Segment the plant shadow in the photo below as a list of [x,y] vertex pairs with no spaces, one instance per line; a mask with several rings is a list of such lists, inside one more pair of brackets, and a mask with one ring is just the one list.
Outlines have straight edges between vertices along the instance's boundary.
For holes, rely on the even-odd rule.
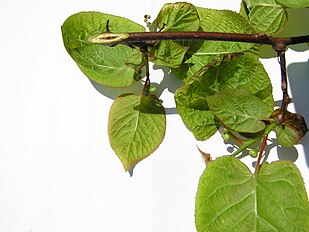
[[[287,68],[287,73],[288,73],[290,89],[292,97],[292,103],[294,103],[295,111],[303,116],[308,126],[309,118],[309,108],[307,102],[306,102],[309,98],[309,90],[308,92],[309,80],[308,76],[309,70],[309,59],[307,62],[297,63],[291,63]],[[309,168],[309,137],[307,134],[301,141],[305,155],[307,165]]]
[[[295,146],[289,147],[282,147],[282,146],[278,144],[277,140],[273,138],[269,139],[268,138],[268,143],[264,151],[263,158],[261,162],[262,163],[267,162],[268,158],[270,157],[270,153],[272,149],[276,148],[277,151],[275,152],[278,156],[279,161],[280,160],[288,160],[294,163],[298,158],[298,152]],[[236,146],[234,142],[228,141],[230,142],[226,142],[226,144],[231,145],[227,148],[227,152],[232,153],[239,148]],[[249,156],[249,150],[246,150],[239,155],[238,158],[243,158],[247,156]],[[252,161],[252,167],[255,168],[256,162],[255,160],[253,163]]]
[[[183,85],[183,81],[173,75],[170,68],[153,65],[153,69],[156,70],[161,70],[163,73],[163,77],[160,83],[152,82],[151,81],[151,86],[156,88],[156,92],[154,93],[159,99],[165,90],[167,90],[171,93],[174,94],[177,89],[179,88]],[[114,100],[119,96],[126,93],[132,93],[138,95],[142,94],[144,80],[132,84],[131,86],[120,88],[116,88],[102,85],[90,80],[90,81],[92,85],[98,92],[104,96],[113,100]],[[165,111],[167,115],[174,114],[178,114],[176,108],[174,107],[169,108],[165,107]],[[150,79],[156,79],[151,77],[150,77]]]

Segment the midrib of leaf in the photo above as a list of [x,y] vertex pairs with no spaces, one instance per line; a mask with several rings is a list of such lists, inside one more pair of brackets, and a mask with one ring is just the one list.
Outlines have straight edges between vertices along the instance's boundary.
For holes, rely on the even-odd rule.
[[[137,130],[139,123],[140,114],[141,114],[140,110],[138,109],[136,120],[134,130],[131,141],[129,144],[129,152],[131,152],[131,147],[132,149],[133,142],[135,142],[135,139]],[[142,98],[141,96],[139,102],[138,100],[138,105],[140,106]]]
[[255,4],[251,6],[254,7],[264,7],[279,8],[283,8],[283,6],[279,5],[264,4]]
[[95,61],[93,58],[90,58],[91,64],[89,65],[96,66],[109,69],[116,70],[126,70],[122,67],[116,67],[118,68],[113,67],[100,64],[99,64],[96,62]]
[[[272,223],[271,223],[260,215],[259,216],[258,212],[256,212],[256,218],[259,218],[260,221],[261,219],[269,225],[276,231],[278,231],[277,228],[274,227]],[[271,197],[272,196],[271,192],[269,195],[268,193],[268,197]],[[256,199],[256,204],[258,204],[257,200],[257,196]],[[257,223],[256,225],[256,232],[257,230]],[[257,190],[257,184],[256,186],[256,192]],[[275,200],[274,202],[276,202]]]
[[258,216],[258,212],[257,205],[258,207],[257,196],[257,175],[254,175],[253,182],[254,185],[253,192],[252,192],[254,196],[254,210],[255,218],[256,220],[254,221],[255,225],[255,231],[257,231],[257,227],[258,223],[257,224]]

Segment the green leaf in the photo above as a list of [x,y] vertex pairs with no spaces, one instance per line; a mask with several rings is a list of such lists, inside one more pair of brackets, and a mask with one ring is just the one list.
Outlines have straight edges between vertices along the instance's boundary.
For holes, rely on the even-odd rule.
[[183,31],[196,31],[199,26],[199,17],[195,6],[190,3],[184,2],[178,2],[176,3],[168,3],[163,6],[157,17],[151,26],[151,31],[155,31],[160,30],[164,32],[169,31],[176,31],[174,32]]
[[125,18],[99,12],[80,12],[73,15],[66,19],[64,23],[61,28],[62,32],[63,41],[66,49],[78,48],[90,45],[88,38],[99,34],[106,31],[107,20],[109,20],[108,26],[110,31],[115,33],[140,32],[144,32],[146,28]]
[[235,89],[239,88],[246,89],[251,93],[267,104],[268,115],[272,112],[274,103],[272,96],[272,88],[270,80],[263,66],[256,56],[249,54],[238,56],[227,62],[224,62],[217,66],[209,68],[200,76],[195,76],[188,80],[186,84],[176,91],[175,98],[177,110],[188,129],[191,131],[198,140],[205,140],[214,134],[219,126],[219,122],[215,120],[214,115],[210,110],[207,103],[207,97],[213,95],[219,91],[222,91],[226,89]]
[[[224,10],[218,10],[202,8],[197,8],[200,19],[200,31],[211,32],[219,32],[234,33],[251,34],[255,32],[249,24],[248,21],[238,14],[232,11]],[[215,41],[199,41],[193,43],[187,53],[191,56],[186,62],[197,67],[193,67],[191,72],[195,73],[198,70],[212,61],[217,57],[222,57],[227,54],[234,53],[241,53],[249,50],[255,46],[254,44],[250,43],[229,42]]]
[[[177,3],[171,3],[165,4],[152,24],[150,28],[151,31],[160,31],[164,32],[171,31],[169,32],[178,31],[197,31],[199,27],[199,17],[195,6],[189,3],[183,2],[179,2]],[[153,62],[157,65],[167,66],[173,68],[179,67],[183,60],[186,53],[189,48],[190,42],[178,41],[161,41],[156,43],[154,48],[150,50],[154,57],[150,57]]]
[[291,8],[304,8],[309,7],[309,1],[307,0],[292,0],[294,1],[288,0],[276,0],[277,3],[286,7]]
[[304,183],[299,171],[295,165],[288,161],[277,161],[270,164],[266,163],[263,164],[257,176],[253,175],[243,163],[233,156],[224,156],[208,163],[207,167],[200,179],[196,196],[195,211],[195,219],[196,227],[198,232],[216,232],[247,231],[254,232],[275,231],[304,232],[308,230],[309,226],[309,205]]
[[172,68],[176,68],[180,66],[184,59],[185,54],[189,47],[186,45],[189,43],[185,42],[165,41],[160,41],[162,42],[157,42],[154,47],[150,49],[154,56],[150,56],[150,60],[156,64],[157,65],[162,66],[166,66]]
[[166,124],[165,110],[158,98],[153,95],[141,96],[137,96],[133,94],[125,94],[118,97],[113,104],[109,113],[108,128],[108,133],[111,146],[122,163],[126,171],[133,168],[137,163],[151,154],[161,143],[164,137]]
[[[296,113],[292,113],[288,111],[285,111],[284,115],[284,119],[282,123],[277,126],[274,130],[276,132],[277,140],[279,144],[285,147],[290,147],[295,145],[299,143],[301,139],[305,136],[308,131],[308,129],[306,123],[304,119],[300,114]],[[279,108],[272,113],[272,117],[275,118],[281,113],[281,109]]]
[[216,120],[212,112],[209,110],[206,99],[205,92],[199,90],[197,82],[192,82],[193,85],[187,84],[182,87],[175,92],[175,99],[177,111],[181,117],[184,123],[187,127],[193,134],[197,140],[205,140],[209,138],[214,134],[215,134],[219,126],[219,124]]
[[262,32],[268,34],[274,34],[280,32],[286,23],[287,21],[287,13],[284,6],[280,5],[274,0],[243,0],[242,8],[247,8],[242,10],[242,15],[246,11],[249,19],[250,25],[258,32]]
[[265,123],[261,120],[266,120],[270,115],[268,107],[263,101],[246,90],[238,89],[228,89],[218,92],[212,96],[207,97],[207,102],[212,113],[227,127],[233,130],[238,132],[251,133],[256,133],[265,129]]
[[205,110],[193,109],[183,105],[180,104],[182,103],[177,103],[177,111],[181,116],[182,119],[184,123],[187,127],[193,134],[197,140],[205,140],[209,138],[216,133],[219,127],[219,123],[218,122],[215,118],[213,113],[209,110]]
[[[65,48],[87,77],[92,80],[100,84],[115,87],[123,87],[131,85],[135,81],[141,79],[139,71],[143,66],[144,64],[137,61],[138,64],[132,66],[132,57],[139,59],[142,55],[140,51],[121,44],[113,47],[90,43],[89,37],[90,38],[106,31],[107,22],[109,19],[109,30],[116,33],[137,32],[145,32],[145,28],[127,19],[120,17],[98,12],[81,12],[71,16],[66,20],[61,28]],[[139,52],[139,56],[135,54]]]

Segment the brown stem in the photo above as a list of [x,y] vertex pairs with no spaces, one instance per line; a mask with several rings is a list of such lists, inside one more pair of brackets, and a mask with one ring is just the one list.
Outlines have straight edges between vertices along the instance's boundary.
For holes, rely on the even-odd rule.
[[260,44],[266,44],[271,45],[277,50],[281,50],[287,46],[293,44],[297,44],[302,43],[309,42],[309,35],[303,36],[294,37],[278,38],[269,36],[263,33],[253,34],[224,33],[220,32],[137,32],[133,33],[128,33],[128,37],[122,40],[121,43],[129,44],[140,43],[142,42],[150,45],[158,41],[165,40],[206,40],[223,41],[240,42],[244,42]]
[[256,163],[254,175],[257,175],[260,169],[261,164],[260,164],[262,156],[266,146],[267,138],[269,136],[265,135],[264,135],[261,145],[259,152],[259,153]]
[[281,51],[277,51],[280,65],[281,73],[281,86],[283,97],[282,95],[282,99],[281,108],[280,106],[281,111],[279,115],[277,117],[278,122],[281,123],[284,121],[284,113],[286,112],[288,104],[289,104],[291,100],[288,93],[288,86],[286,68],[286,63],[285,54],[285,50],[279,50]]
[[149,67],[148,50],[147,45],[144,45],[140,47],[141,51],[144,55],[145,59],[146,71],[146,78],[143,88],[142,93],[143,97],[146,93],[146,89],[150,87],[150,76]]

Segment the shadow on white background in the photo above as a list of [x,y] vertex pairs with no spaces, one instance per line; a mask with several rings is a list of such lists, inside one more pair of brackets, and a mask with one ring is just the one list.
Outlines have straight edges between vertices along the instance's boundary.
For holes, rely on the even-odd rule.
[[[80,11],[98,11],[126,17],[144,26],[143,14],[150,14],[154,19],[165,2],[161,0],[153,1],[138,0],[124,1],[120,0],[106,1],[91,0],[87,1],[44,0],[40,1],[4,0],[1,5],[0,24],[1,31],[0,42],[2,46],[0,54],[0,232],[125,232],[194,232],[194,203],[198,180],[205,166],[197,149],[196,144],[204,151],[219,155],[228,153],[219,134],[210,141],[197,142],[182,122],[180,116],[176,113],[173,93],[182,84],[169,74],[168,70],[153,68],[151,72],[151,80],[157,83],[158,92],[168,113],[165,139],[157,151],[136,166],[133,178],[123,171],[123,167],[110,147],[107,134],[107,117],[112,100],[125,90],[113,89],[90,83],[67,53],[63,45],[60,28],[66,18]],[[303,52],[298,48],[287,52],[288,70],[295,109],[309,121],[308,96],[308,51]],[[308,168],[309,135],[302,141],[304,147],[297,145],[297,155],[291,158],[299,168],[309,189]],[[277,101],[281,98],[280,83],[276,82],[280,76],[278,63],[274,57],[262,61],[274,84],[274,94]],[[220,0],[198,0],[190,2],[198,6],[222,9],[239,10],[240,1]],[[137,84],[127,90],[140,92],[141,84]],[[291,159],[288,153],[296,153],[293,147],[289,152],[280,153]],[[308,24],[308,20],[296,26],[301,28]],[[268,159],[277,160],[276,151]],[[252,159],[245,160],[246,164],[252,167]]]
[[[288,65],[287,69],[292,98],[292,102],[294,103],[295,111],[299,113],[304,117],[308,127],[309,125],[309,109],[308,105],[309,95],[309,61],[306,62],[296,63],[292,63]],[[309,169],[309,137],[307,134],[301,142],[305,154],[307,166]]]

